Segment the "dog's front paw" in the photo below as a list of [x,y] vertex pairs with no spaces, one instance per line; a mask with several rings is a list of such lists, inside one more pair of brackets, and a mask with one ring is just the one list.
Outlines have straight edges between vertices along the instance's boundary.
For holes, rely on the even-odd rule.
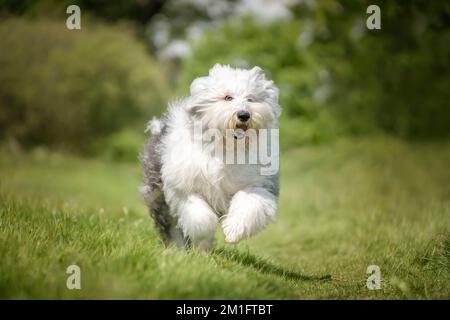
[[222,225],[225,236],[225,240],[230,243],[234,243],[256,234],[265,228],[268,223],[275,220],[276,214],[276,200],[275,196],[266,190],[261,188],[252,188],[247,190],[239,191],[234,195],[230,205],[229,212]]
[[236,243],[245,238],[246,237],[245,233],[245,229],[244,227],[236,217],[230,216],[228,216],[224,221],[222,227],[223,225],[223,229],[225,237],[225,241],[229,243]]

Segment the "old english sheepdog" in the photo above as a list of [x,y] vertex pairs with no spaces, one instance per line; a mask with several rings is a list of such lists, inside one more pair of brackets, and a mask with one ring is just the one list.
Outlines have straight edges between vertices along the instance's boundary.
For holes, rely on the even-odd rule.
[[273,81],[267,79],[262,69],[257,66],[249,70],[215,64],[207,76],[195,79],[190,86],[190,96],[170,104],[167,113],[160,119],[153,118],[148,125],[151,136],[140,156],[144,177],[144,185],[140,190],[164,242],[168,244],[172,242],[183,247],[194,246],[206,251],[212,247],[217,227],[220,221],[227,242],[234,243],[260,232],[270,222],[274,222],[277,214],[277,200],[279,192],[278,173],[278,118],[281,112],[278,102],[279,92]]

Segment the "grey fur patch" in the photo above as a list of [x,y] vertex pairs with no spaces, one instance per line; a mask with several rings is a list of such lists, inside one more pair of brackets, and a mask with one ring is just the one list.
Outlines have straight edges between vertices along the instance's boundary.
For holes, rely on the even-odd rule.
[[279,175],[278,173],[276,174],[271,176],[270,179],[271,184],[267,186],[268,191],[275,195],[277,198],[279,195]]
[[162,190],[161,167],[161,156],[160,152],[161,142],[161,138],[166,132],[164,124],[161,132],[152,136],[147,142],[139,157],[143,171],[144,186],[140,188],[141,193],[149,209],[150,215],[153,219],[156,227],[166,245],[171,241],[170,231],[173,224],[173,220],[169,212],[169,208],[165,200],[163,191]]

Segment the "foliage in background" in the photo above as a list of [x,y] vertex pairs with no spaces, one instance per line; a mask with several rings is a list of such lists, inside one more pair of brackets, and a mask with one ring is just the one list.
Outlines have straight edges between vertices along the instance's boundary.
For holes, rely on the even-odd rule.
[[124,19],[136,21],[141,23],[145,23],[155,14],[159,11],[164,3],[164,0],[117,0],[113,1],[105,0],[0,0],[0,14],[26,15],[31,16],[52,15],[65,17],[65,9],[70,5],[78,5],[82,10],[83,14],[86,13],[111,21],[115,21]]
[[[138,158],[138,154],[142,149],[148,136],[143,134],[144,130],[137,130],[134,128],[126,127],[103,138],[99,139],[94,143],[94,147],[98,155],[103,159],[115,162],[137,162]],[[143,129],[139,127],[138,129]]]
[[281,91],[281,104],[284,109],[281,136],[285,147],[309,142],[316,143],[335,137],[338,133],[360,134],[380,130],[407,138],[449,138],[450,126],[450,46],[450,7],[442,2],[415,1],[402,5],[391,2],[382,2],[382,30],[368,31],[365,25],[367,1],[324,1],[311,8],[301,5],[294,10],[297,19],[266,24],[262,24],[249,17],[239,22],[233,21],[209,32],[195,43],[192,55],[182,66],[183,74],[180,87],[185,91],[192,78],[205,74],[210,66],[217,62],[246,67],[257,65],[263,67],[279,86]]
[[0,137],[14,138],[26,146],[43,144],[79,151],[89,151],[96,138],[103,137],[124,127],[138,123],[143,128],[146,120],[153,114],[159,113],[165,102],[167,91],[165,77],[151,57],[147,53],[144,46],[137,41],[130,32],[120,27],[95,23],[83,20],[83,32],[66,30],[64,21],[42,20],[8,19],[0,23],[0,36],[4,50],[0,50],[0,133]]

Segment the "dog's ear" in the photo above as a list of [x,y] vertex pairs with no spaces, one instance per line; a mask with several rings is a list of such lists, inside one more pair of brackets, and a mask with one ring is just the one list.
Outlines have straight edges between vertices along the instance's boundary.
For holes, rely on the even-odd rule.
[[248,71],[250,76],[250,78],[251,80],[256,82],[257,81],[263,82],[267,81],[264,70],[261,68],[257,66],[254,67]]
[[278,88],[272,80],[267,80],[264,75],[263,77],[264,77],[262,81],[265,92],[268,94],[273,110],[275,117],[278,118],[281,114],[281,108],[279,105],[279,90]]
[[193,81],[190,87],[190,90],[191,96],[194,96],[198,94],[207,89],[208,79],[208,77],[199,77]]
[[271,80],[264,80],[264,86],[265,90],[269,96],[273,109],[276,118],[278,118],[281,114],[281,109],[279,105],[279,90],[276,86],[274,82]]
[[250,70],[250,73],[254,74],[253,75],[257,77],[263,75],[261,76],[265,76],[264,73],[263,69],[259,68],[261,67],[256,66],[254,67]]

